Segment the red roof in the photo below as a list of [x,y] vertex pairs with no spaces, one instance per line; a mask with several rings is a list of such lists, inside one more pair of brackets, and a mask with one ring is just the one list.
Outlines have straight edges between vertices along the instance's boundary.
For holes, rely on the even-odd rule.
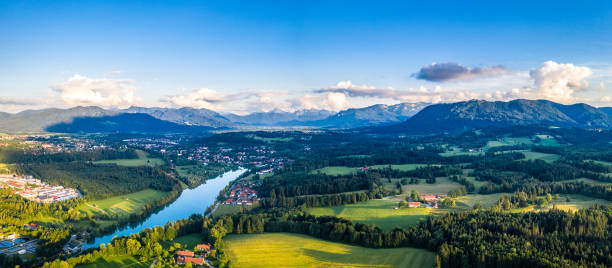
[[186,256],[190,257],[194,256],[194,252],[190,251],[183,250],[179,250],[178,252],[177,250],[177,255],[182,256]]
[[408,205],[411,206],[419,206],[422,204],[419,202],[408,202]]
[[185,260],[185,262],[190,262],[194,264],[201,265],[205,264],[204,263],[204,259],[202,258],[198,258],[186,257]]
[[210,251],[211,247],[209,244],[198,244],[197,247],[198,249],[203,250]]

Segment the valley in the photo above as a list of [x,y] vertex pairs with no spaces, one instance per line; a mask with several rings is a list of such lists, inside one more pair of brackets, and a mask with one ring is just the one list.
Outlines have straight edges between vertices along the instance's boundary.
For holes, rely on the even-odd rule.
[[[9,191],[3,192],[0,207],[5,236],[19,237],[37,245],[30,253],[3,255],[3,262],[18,263],[23,266],[115,267],[174,266],[185,262],[216,267],[270,267],[294,261],[297,266],[416,267],[420,265],[450,267],[459,260],[477,266],[499,261],[513,265],[523,260],[590,265],[607,264],[606,254],[595,253],[593,258],[569,254],[564,250],[585,237],[600,242],[580,245],[591,252],[602,252],[609,234],[605,231],[612,206],[612,148],[606,138],[610,130],[526,125],[519,128],[494,126],[454,133],[433,133],[424,136],[392,132],[383,133],[367,128],[359,130],[242,130],[200,134],[187,133],[25,134],[4,135],[0,155],[5,174],[32,177],[50,185],[72,187],[82,195],[48,205],[21,198]],[[517,250],[516,244],[533,244],[538,250]],[[499,241],[496,245],[480,235],[483,231]],[[554,241],[558,247],[548,248],[541,246],[542,241]],[[561,220],[564,225],[550,230],[548,223]],[[499,258],[498,250],[520,258]],[[557,240],[559,232],[572,239]],[[560,260],[549,256],[566,256]],[[9,210],[17,205],[19,211]]]

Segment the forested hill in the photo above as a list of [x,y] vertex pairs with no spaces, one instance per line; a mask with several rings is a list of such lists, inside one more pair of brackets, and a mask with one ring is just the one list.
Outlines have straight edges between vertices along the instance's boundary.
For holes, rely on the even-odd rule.
[[439,132],[459,132],[467,130],[489,127],[503,127],[533,125],[540,125],[566,127],[591,128],[599,128],[608,129],[612,127],[612,119],[608,114],[601,110],[586,104],[565,105],[545,100],[529,100],[519,99],[507,102],[497,101],[493,102],[480,100],[473,100],[461,102],[430,105],[417,114],[401,124],[377,129],[374,131],[387,132],[401,132],[425,134]]
[[184,125],[158,119],[146,114],[131,113],[131,114],[122,113],[93,106],[85,107],[78,107],[63,109],[53,108],[38,110],[28,110],[14,114],[0,114],[0,132],[11,133],[30,133],[53,132],[75,133],[78,132],[90,133],[97,132],[131,132],[164,133],[177,132],[186,133],[201,132],[210,130],[210,127],[195,126]]
[[28,110],[13,114],[5,114],[0,117],[0,131],[3,132],[13,133],[26,132],[45,132],[46,128],[53,125],[70,122],[77,117],[95,117],[116,115],[117,112],[112,111],[93,106],[85,107],[77,107],[66,109],[51,108],[38,110]]
[[198,109],[185,107],[181,108],[162,108],[156,107],[148,108],[134,106],[120,111],[124,113],[142,113],[150,115],[158,119],[168,121],[179,124],[213,127],[215,128],[224,127],[230,127],[236,125],[225,117],[214,111],[206,109]]
[[204,132],[213,129],[209,127],[182,125],[167,121],[157,119],[147,114],[117,114],[119,115],[96,117],[80,117],[74,118],[72,122],[66,123],[61,123],[47,127],[45,130],[50,132],[73,133],[128,133],[132,132],[141,133],[193,133]]

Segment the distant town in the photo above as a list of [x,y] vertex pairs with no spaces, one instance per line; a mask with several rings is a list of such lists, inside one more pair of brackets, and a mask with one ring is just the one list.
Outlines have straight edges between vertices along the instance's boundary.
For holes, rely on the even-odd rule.
[[36,179],[31,176],[21,176],[14,174],[0,174],[0,187],[5,188],[11,188],[15,194],[19,195],[26,199],[41,203],[51,203],[79,197],[83,196],[76,189],[70,188],[66,188],[62,186],[53,186],[45,183],[38,179]]

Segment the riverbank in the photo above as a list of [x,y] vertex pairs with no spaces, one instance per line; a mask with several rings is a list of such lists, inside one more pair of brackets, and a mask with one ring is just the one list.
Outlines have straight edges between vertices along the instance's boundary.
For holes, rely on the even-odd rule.
[[162,226],[169,222],[181,219],[187,218],[193,214],[203,214],[206,208],[214,204],[217,199],[218,193],[228,185],[228,183],[238,178],[248,170],[241,168],[236,170],[226,172],[221,175],[207,181],[199,186],[192,189],[186,189],[182,191],[176,199],[160,210],[153,213],[137,223],[131,222],[129,226],[125,226],[118,228],[110,234],[99,236],[92,241],[86,244],[85,248],[97,247],[103,243],[109,243],[115,236],[124,236],[139,232],[145,228],[151,228],[157,226]]

